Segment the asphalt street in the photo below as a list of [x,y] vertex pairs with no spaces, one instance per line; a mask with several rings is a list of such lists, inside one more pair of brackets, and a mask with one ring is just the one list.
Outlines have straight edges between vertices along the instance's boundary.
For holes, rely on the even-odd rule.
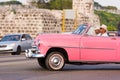
[[49,71],[41,68],[38,64],[36,59],[29,60],[25,58],[25,57],[22,53],[22,55],[13,56],[8,54],[9,55],[5,54],[7,55],[0,55],[0,80],[120,80],[120,64],[109,64],[93,65],[67,65],[69,64],[65,65],[65,66],[62,71]]

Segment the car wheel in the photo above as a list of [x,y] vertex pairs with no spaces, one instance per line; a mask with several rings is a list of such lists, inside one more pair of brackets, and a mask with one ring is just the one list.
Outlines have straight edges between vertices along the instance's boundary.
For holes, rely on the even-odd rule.
[[64,56],[59,52],[52,52],[46,57],[45,64],[46,62],[46,67],[50,70],[57,71],[61,70],[64,66],[65,62]]
[[20,55],[21,51],[21,47],[19,45],[17,48],[17,51],[10,54],[15,55]]
[[16,54],[19,55],[21,54],[21,49],[20,45],[17,49]]
[[47,69],[45,63],[45,59],[43,58],[39,58],[37,59],[39,64],[42,68]]

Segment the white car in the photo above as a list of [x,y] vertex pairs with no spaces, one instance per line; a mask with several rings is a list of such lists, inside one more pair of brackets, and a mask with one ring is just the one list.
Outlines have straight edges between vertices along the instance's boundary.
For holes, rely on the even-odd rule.
[[26,50],[27,49],[31,48],[31,45],[33,41],[30,35],[26,34],[9,34],[11,35],[7,35],[3,37],[0,41],[0,53],[6,53],[4,52],[11,53],[13,55],[20,55],[21,52]]

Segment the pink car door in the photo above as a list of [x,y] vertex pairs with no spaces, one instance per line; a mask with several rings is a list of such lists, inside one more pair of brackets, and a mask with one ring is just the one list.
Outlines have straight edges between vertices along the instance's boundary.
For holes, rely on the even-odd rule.
[[80,43],[81,51],[80,49],[81,53],[80,51],[81,55],[81,60],[86,61],[116,61],[117,59],[117,49],[118,45],[117,44],[117,39],[119,38],[113,37],[107,37],[93,36],[83,36],[81,39],[81,45]]

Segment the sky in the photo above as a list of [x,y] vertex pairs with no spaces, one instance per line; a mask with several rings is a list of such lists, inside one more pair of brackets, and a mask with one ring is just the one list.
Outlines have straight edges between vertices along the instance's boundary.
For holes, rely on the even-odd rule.
[[[119,10],[120,8],[120,0],[93,0],[97,2],[98,2],[103,6],[116,6]],[[22,2],[24,4],[28,4],[25,2],[30,0],[28,0],[16,0]],[[0,0],[0,2],[3,1],[10,1],[8,0]]]
[[93,0],[100,3],[98,4],[101,4],[103,6],[116,6],[119,10],[120,8],[120,0]]

